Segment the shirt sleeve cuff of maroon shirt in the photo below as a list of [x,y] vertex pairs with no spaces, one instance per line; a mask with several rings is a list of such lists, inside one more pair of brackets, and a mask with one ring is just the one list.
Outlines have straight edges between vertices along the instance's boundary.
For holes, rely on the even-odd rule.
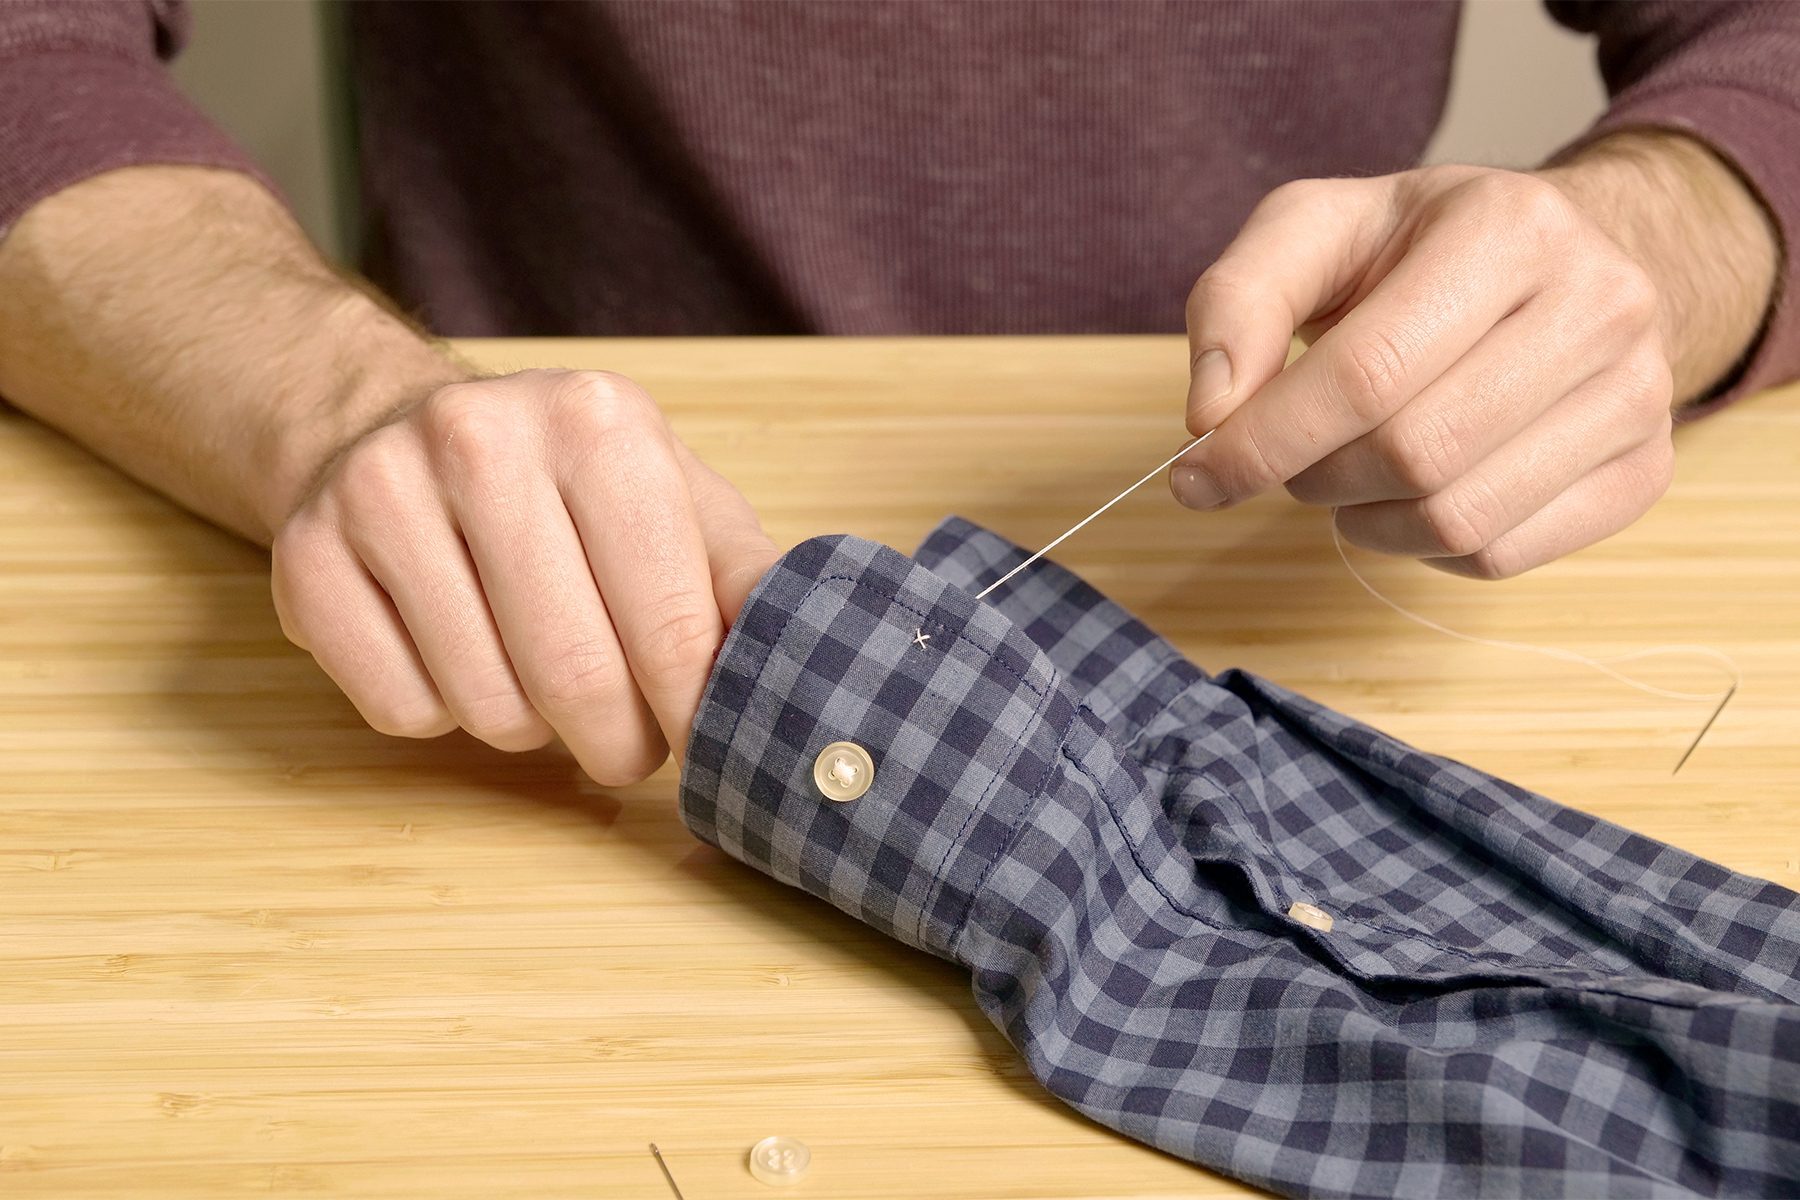
[[1776,301],[1759,341],[1727,389],[1679,412],[1678,419],[1687,420],[1709,413],[1744,395],[1791,380],[1800,374],[1800,159],[1793,148],[1800,145],[1800,110],[1781,100],[1748,89],[1725,85],[1685,85],[1622,97],[1576,145],[1585,145],[1615,131],[1650,128],[1677,131],[1704,142],[1735,168],[1757,194],[1773,218],[1780,241]]
[[145,164],[210,166],[235,170],[252,176],[279,196],[278,190],[237,145],[181,94],[162,66],[87,47],[29,50],[0,59],[0,238],[39,200],[90,177],[117,168]]

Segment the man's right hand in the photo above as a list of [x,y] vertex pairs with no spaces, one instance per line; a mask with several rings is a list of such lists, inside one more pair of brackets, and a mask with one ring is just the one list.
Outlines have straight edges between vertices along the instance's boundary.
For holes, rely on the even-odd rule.
[[641,780],[686,742],[724,630],[778,553],[742,496],[679,442],[650,396],[627,378],[589,371],[531,371],[500,378],[450,384],[341,451],[273,539],[273,588],[284,633],[311,653],[375,729],[400,736],[433,737],[459,726],[504,751],[537,748],[559,734],[587,772],[604,785]]

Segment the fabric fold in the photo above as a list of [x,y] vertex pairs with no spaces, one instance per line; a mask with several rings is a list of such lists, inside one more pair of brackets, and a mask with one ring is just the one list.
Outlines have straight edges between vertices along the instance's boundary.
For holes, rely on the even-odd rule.
[[[696,725],[680,790],[684,819],[702,839],[896,937],[964,965],[979,1004],[1049,1091],[1111,1129],[1283,1194],[1335,1196],[1769,1195],[1800,1188],[1800,897],[1411,747],[1243,671],[1209,674],[1067,570],[1041,562],[981,603],[970,594],[1025,555],[1005,539],[953,518],[928,537],[916,561],[854,537],[818,538],[789,552],[760,584],[723,648]],[[863,746],[876,766],[870,791],[849,803],[823,796],[811,773],[821,750],[839,740]]]
[[[689,744],[681,791],[683,817],[698,836],[911,945],[948,957],[973,897],[1054,765],[1074,710],[1047,659],[998,613],[893,550],[851,537],[828,537],[805,542],[780,560],[752,593],[721,651]],[[875,779],[868,793],[843,805],[823,797],[813,782],[813,765],[825,747],[846,740],[870,750]]]

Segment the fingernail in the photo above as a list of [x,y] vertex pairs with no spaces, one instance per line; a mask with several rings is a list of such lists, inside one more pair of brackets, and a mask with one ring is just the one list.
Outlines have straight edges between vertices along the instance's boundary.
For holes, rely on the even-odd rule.
[[1189,415],[1194,416],[1229,396],[1232,384],[1232,373],[1230,359],[1222,349],[1207,349],[1194,361],[1189,394]]
[[1204,470],[1190,467],[1176,467],[1172,473],[1171,480],[1172,489],[1179,502],[1192,509],[1207,510],[1218,508],[1225,502],[1226,497]]

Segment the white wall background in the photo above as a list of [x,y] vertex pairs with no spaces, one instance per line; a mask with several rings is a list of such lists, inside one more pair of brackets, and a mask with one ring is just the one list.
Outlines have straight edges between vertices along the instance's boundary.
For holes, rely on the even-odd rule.
[[[255,154],[282,187],[307,230],[335,256],[345,247],[331,167],[341,156],[328,100],[321,0],[192,0],[195,36],[174,69],[181,86]],[[1454,81],[1445,119],[1428,155],[1430,162],[1474,161],[1513,166],[1530,166],[1583,128],[1598,114],[1605,100],[1588,40],[1556,25],[1536,0],[1467,0],[1463,17]]]
[[194,26],[187,49],[173,64],[173,74],[186,92],[255,156],[282,189],[305,229],[336,257],[345,244],[336,209],[332,164],[341,147],[333,143],[321,0],[189,0]]

